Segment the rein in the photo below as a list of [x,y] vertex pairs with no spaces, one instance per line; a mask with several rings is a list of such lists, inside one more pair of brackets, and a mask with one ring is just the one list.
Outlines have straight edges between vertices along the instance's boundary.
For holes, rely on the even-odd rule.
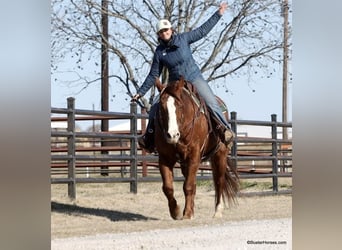
[[[189,130],[189,133],[185,136],[184,137],[188,136],[190,134],[191,136],[188,143],[183,146],[188,146],[190,143],[192,139],[193,133],[193,129],[196,119],[200,118],[199,117],[201,112],[205,113],[204,112],[203,105],[201,107],[200,102],[194,95],[194,94],[184,87],[183,86],[183,90],[192,98],[194,104],[198,107],[194,115],[194,117],[185,127],[185,131]],[[164,127],[162,125],[162,119],[161,114],[159,108],[158,109],[158,125],[161,129],[163,132],[164,137],[166,138],[166,131]],[[160,92],[160,96],[162,95],[165,89],[165,88]]]
[[201,100],[196,96],[194,92],[189,89],[185,87],[183,87],[183,89],[186,93],[189,97],[190,96],[193,102],[191,102],[197,106],[197,110],[195,113],[194,118],[186,127],[187,130],[189,125],[193,125],[190,128],[191,136],[188,144],[187,144],[183,146],[187,146],[190,144],[193,134],[194,130],[194,126],[195,120],[199,118],[200,114],[201,113],[202,113],[206,116],[208,123],[209,127],[208,125],[209,130],[203,143],[200,149],[201,155],[201,161],[207,160],[209,158],[218,150],[220,139],[216,144],[211,150],[204,155],[204,148],[207,143],[209,140],[209,136],[212,131],[212,126],[206,105],[205,105],[203,100]]
[[[183,132],[183,138],[190,136],[188,143],[184,145],[186,147],[191,143],[194,132],[194,125],[196,121],[200,116],[201,112],[202,113],[206,116],[208,121],[210,121],[206,107],[203,100],[201,100],[196,96],[194,92],[184,86],[182,89],[185,93],[187,95],[191,98],[194,111],[194,116],[192,120],[185,126],[184,125],[184,130],[189,132],[187,133]],[[158,110],[158,125],[161,129],[163,132],[164,137],[166,138],[166,133],[165,129],[162,125],[162,119],[161,114],[159,108]],[[209,134],[211,131],[211,124],[212,123],[208,122],[209,126],[209,130],[210,130],[202,146],[201,147],[201,152],[203,152],[204,147],[208,140]],[[160,96],[162,96],[163,92],[164,92],[165,88],[160,92]]]
[[[194,116],[192,120],[185,126],[185,131],[189,130],[189,134],[188,132],[184,137],[188,136],[190,133],[190,136],[189,143],[183,146],[188,146],[190,143],[192,139],[194,131],[194,125],[197,119],[199,118],[200,114],[200,113],[204,113],[203,103],[202,105],[200,101],[200,100],[195,97],[194,93],[189,91],[187,88],[183,87],[183,91],[185,91],[187,95],[191,97],[193,101],[192,103],[193,105],[194,112]],[[195,106],[197,106],[197,108],[195,111]]]
[[[220,140],[218,139],[217,143],[215,143],[213,147],[209,148],[204,153],[204,149],[209,141],[210,134],[214,131],[211,123],[209,111],[208,110],[203,99],[202,100],[200,96],[196,95],[196,89],[194,89],[194,86],[186,84],[182,89],[182,95],[187,95],[190,99],[191,105],[194,111],[193,117],[190,122],[182,127],[183,131],[181,136],[183,141],[187,138],[189,138],[187,144],[180,144],[179,142],[173,146],[181,145],[183,147],[188,147],[190,144],[194,135],[194,127],[196,120],[200,118],[201,112],[205,116],[208,124],[208,131],[206,136],[200,148],[200,156],[202,161],[209,159],[212,155],[216,153],[218,149],[220,144]],[[158,107],[156,115],[157,115],[156,124],[160,129],[165,139],[167,138],[167,131],[165,130],[165,126],[163,126],[163,119],[162,114],[159,107]],[[166,88],[163,88],[160,93],[160,97],[162,96]],[[183,118],[184,120],[184,113],[182,113],[181,121],[184,125]]]

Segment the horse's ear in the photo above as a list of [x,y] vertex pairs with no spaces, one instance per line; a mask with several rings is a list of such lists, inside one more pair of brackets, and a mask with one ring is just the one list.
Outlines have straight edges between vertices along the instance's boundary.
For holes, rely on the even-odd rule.
[[159,78],[156,78],[155,84],[159,92],[161,92],[164,87],[164,85],[160,82]]

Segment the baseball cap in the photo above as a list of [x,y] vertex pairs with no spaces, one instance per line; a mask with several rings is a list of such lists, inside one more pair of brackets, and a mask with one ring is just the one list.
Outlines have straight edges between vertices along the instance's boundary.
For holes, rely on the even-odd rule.
[[157,24],[156,26],[157,30],[157,34],[160,30],[164,29],[168,29],[172,27],[171,23],[167,20],[165,19],[161,19]]

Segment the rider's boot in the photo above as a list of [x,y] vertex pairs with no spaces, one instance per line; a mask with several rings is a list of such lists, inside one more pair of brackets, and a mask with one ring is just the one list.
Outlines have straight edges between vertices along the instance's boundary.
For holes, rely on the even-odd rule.
[[225,144],[227,148],[231,149],[231,148],[233,145],[234,140],[235,136],[234,132],[229,128],[226,127],[221,124],[217,126],[216,125],[216,130],[221,141]]
[[155,148],[154,133],[154,118],[153,120],[149,120],[149,122],[147,126],[145,134],[139,138],[138,137],[138,142],[139,146],[149,153],[151,153],[155,152]]
[[227,148],[231,149],[231,148],[233,145],[233,143],[235,136],[234,132],[228,127],[227,127],[216,119],[216,117],[212,116],[212,120],[213,126],[215,129],[215,131],[218,135],[221,141],[225,144]]
[[231,148],[233,145],[234,140],[236,136],[235,137],[235,133],[229,128],[226,128],[224,132],[224,143],[228,149],[232,149]]

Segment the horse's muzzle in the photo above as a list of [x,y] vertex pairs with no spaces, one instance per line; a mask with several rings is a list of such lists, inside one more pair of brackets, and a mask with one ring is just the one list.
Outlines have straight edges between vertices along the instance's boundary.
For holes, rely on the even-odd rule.
[[180,135],[179,131],[170,131],[166,133],[166,137],[167,143],[172,144],[177,144],[179,140],[180,136]]

